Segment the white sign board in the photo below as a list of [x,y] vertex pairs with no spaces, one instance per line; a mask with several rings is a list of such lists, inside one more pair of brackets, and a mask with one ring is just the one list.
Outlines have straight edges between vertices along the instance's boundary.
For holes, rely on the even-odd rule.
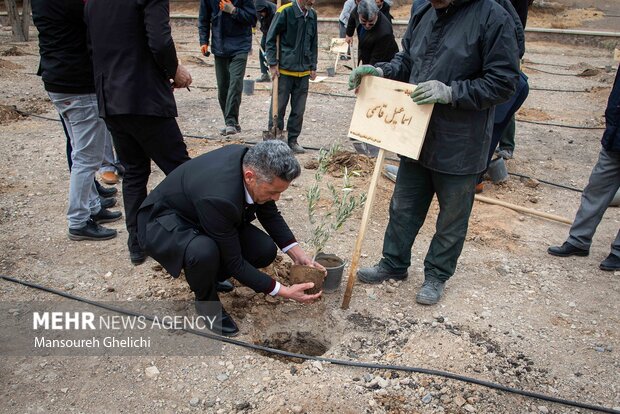
[[348,137],[418,160],[434,105],[434,104],[419,105],[413,102],[410,95],[416,86],[414,85],[373,76],[364,76],[359,89],[348,135]]

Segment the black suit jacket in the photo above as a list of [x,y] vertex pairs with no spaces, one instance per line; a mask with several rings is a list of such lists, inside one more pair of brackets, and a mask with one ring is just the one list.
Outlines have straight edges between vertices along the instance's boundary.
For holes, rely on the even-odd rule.
[[189,242],[199,234],[204,234],[214,240],[219,248],[221,264],[227,275],[231,275],[242,283],[258,292],[270,292],[274,285],[273,279],[259,271],[243,259],[239,239],[239,229],[256,218],[278,246],[283,248],[296,241],[274,202],[248,206],[245,202],[242,169],[242,159],[248,148],[241,145],[229,145],[194,158],[178,167],[170,174],[151,192],[143,203],[138,214],[138,229],[140,243],[148,254],[162,264],[171,275],[177,277],[183,265],[184,253]]
[[367,64],[374,65],[380,62],[389,62],[399,50],[393,32],[392,24],[389,21],[382,13],[378,13],[378,19],[372,29],[365,32],[359,43],[359,60],[363,64]]
[[175,76],[178,64],[175,46],[171,36],[169,20],[169,0],[86,0],[85,16],[92,53],[96,92],[98,97],[100,116],[105,117],[111,115],[146,115],[164,117],[177,117],[177,111],[170,80]]

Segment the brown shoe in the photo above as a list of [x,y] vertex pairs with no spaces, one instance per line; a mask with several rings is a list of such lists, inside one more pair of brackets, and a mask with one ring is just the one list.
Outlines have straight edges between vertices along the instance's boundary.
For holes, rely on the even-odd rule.
[[478,194],[482,193],[484,188],[484,183],[480,183],[475,186],[475,193]]
[[117,184],[119,181],[118,175],[115,172],[111,171],[107,171],[100,174],[100,178],[105,184],[112,185]]

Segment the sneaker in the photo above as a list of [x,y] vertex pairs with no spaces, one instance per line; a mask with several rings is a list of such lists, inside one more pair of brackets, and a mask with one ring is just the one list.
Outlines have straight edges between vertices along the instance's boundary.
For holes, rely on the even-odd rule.
[[433,278],[427,277],[424,282],[420,290],[416,296],[416,302],[420,304],[427,305],[433,305],[437,303],[440,299],[443,293],[445,283],[437,279]]
[[302,154],[306,152],[304,148],[296,142],[289,142],[289,146],[293,152],[293,153],[298,154]]
[[106,187],[102,186],[96,181],[95,180],[97,192],[99,196],[105,198],[114,196],[118,191],[117,188],[113,187]]
[[271,80],[271,78],[269,74],[267,73],[263,73],[262,75],[255,79],[255,82],[260,82],[258,83],[265,82],[270,82]]
[[117,202],[117,199],[114,197],[109,197],[105,198],[100,198],[100,204],[102,209],[106,209],[111,208],[115,206]]
[[577,256],[589,256],[589,250],[578,248],[567,242],[565,242],[560,246],[552,246],[548,248],[547,252],[552,255],[560,257]]
[[620,270],[620,257],[612,253],[610,253],[607,258],[600,263],[599,267],[601,270],[608,271],[615,271]]
[[117,236],[117,231],[113,229],[104,228],[91,219],[89,219],[83,227],[75,229],[69,229],[68,235],[69,239],[74,241],[89,240],[97,241],[100,240],[108,240],[113,238]]
[[220,134],[224,136],[233,135],[237,133],[238,132],[235,126],[230,125],[228,125],[224,128],[220,129]]
[[105,184],[112,185],[116,184],[119,182],[119,178],[115,171],[107,171],[100,174],[100,178]]
[[509,149],[501,149],[495,152],[500,157],[506,160],[514,159],[513,158],[513,150]]
[[119,220],[122,216],[122,212],[112,211],[108,210],[102,207],[100,211],[97,214],[91,215],[91,219],[95,222],[99,224],[107,223],[112,222]]
[[378,265],[374,265],[376,266],[362,268],[357,271],[357,277],[362,283],[373,284],[377,284],[381,283],[390,279],[399,280],[405,280],[408,275],[407,271],[403,272],[396,272],[390,271]]

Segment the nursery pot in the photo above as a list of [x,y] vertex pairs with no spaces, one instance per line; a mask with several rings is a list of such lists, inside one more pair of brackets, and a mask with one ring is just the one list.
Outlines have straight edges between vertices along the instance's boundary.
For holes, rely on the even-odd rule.
[[335,68],[333,67],[328,67],[327,69],[326,67],[327,76],[330,77],[334,77],[335,75]]
[[309,294],[313,294],[317,293],[322,290],[325,278],[325,274],[320,270],[316,268],[310,266],[300,265],[293,265],[290,270],[289,279],[292,284],[297,284],[310,282],[314,282],[314,287],[310,289],[305,290],[305,293]]
[[339,288],[341,283],[345,265],[345,261],[334,254],[330,254],[318,253],[315,260],[320,264],[325,267],[327,271],[327,275],[324,282],[323,287],[323,292],[331,292],[335,291]]
[[254,91],[255,81],[252,79],[244,79],[243,82],[243,93],[246,95],[253,95]]

